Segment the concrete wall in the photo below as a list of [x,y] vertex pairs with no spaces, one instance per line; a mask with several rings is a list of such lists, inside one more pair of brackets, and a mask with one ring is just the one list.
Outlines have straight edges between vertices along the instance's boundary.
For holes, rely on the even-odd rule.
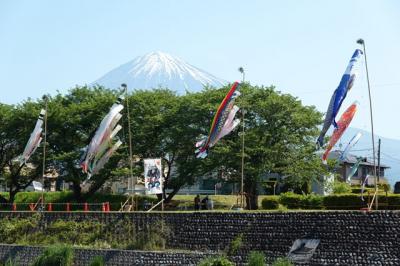
[[[368,213],[356,211],[320,211],[316,212],[259,212],[255,213],[241,212],[199,212],[177,213],[58,213],[44,213],[41,222],[43,226],[54,220],[61,219],[80,221],[88,219],[106,223],[116,223],[122,219],[129,219],[139,227],[162,219],[173,229],[173,235],[168,242],[168,248],[193,251],[216,252],[226,249],[234,238],[243,232],[243,245],[237,256],[233,258],[238,262],[245,261],[249,250],[262,250],[270,260],[279,257],[286,256],[295,240],[301,238],[319,239],[320,243],[309,265],[400,265],[400,211],[380,211]],[[7,216],[18,217],[25,217],[33,214],[28,212],[22,213],[10,213],[0,212],[0,219]]]

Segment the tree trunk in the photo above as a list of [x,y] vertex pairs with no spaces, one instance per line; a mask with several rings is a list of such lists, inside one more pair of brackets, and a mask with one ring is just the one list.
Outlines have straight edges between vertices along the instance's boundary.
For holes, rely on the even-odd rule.
[[84,200],[86,200],[92,196],[104,185],[105,181],[105,180],[101,179],[103,180],[94,181],[96,182],[92,183],[88,191],[82,195],[81,194],[81,199]]
[[82,202],[82,195],[81,191],[80,182],[78,181],[72,181],[73,185],[73,193],[74,197],[77,201],[78,202]]
[[10,188],[9,194],[9,198],[8,203],[12,203],[10,204],[14,203],[15,197],[18,192],[18,190],[13,190]]
[[244,186],[246,205],[246,209],[249,210],[257,210],[258,208],[258,199],[257,182],[256,182],[252,180],[248,182],[245,182]]
[[162,190],[162,194],[157,194],[157,197],[160,202],[163,198],[165,199],[165,203],[169,203],[171,198],[169,196],[167,197],[166,191],[165,191],[169,181],[171,171],[172,163],[174,159],[174,154],[171,161],[166,161],[166,162],[168,169],[167,173],[164,177],[164,182]]
[[180,189],[180,187],[178,188],[174,188],[172,192],[168,194],[168,195],[165,200],[165,203],[169,203],[176,194]]

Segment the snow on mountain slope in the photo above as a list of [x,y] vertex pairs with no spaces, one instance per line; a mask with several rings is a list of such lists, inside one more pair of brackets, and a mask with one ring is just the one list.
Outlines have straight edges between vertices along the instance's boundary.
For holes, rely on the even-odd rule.
[[220,87],[226,84],[226,81],[218,78],[198,68],[193,66],[178,58],[162,52],[152,52],[141,57],[138,57],[133,60],[122,65],[107,73],[102,77],[92,83],[111,88],[118,88],[123,83],[127,84],[129,89],[149,89],[161,87],[166,87],[181,94],[187,91],[198,91],[207,85],[216,87]]

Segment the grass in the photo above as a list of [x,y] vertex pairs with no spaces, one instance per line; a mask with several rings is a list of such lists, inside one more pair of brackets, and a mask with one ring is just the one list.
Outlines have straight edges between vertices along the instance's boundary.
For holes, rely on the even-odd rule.
[[[232,206],[237,204],[238,203],[238,199],[241,200],[235,195],[208,195],[209,199],[212,199],[214,203],[214,209],[217,210],[230,210]],[[193,210],[194,206],[194,197],[197,195],[177,195],[173,197],[172,204],[171,204],[173,208],[171,209],[188,210]],[[261,200],[267,196],[260,196],[259,195],[258,200],[259,207],[261,207]],[[203,198],[207,195],[200,195],[202,199]]]
[[[182,212],[187,211],[193,211],[194,207],[194,197],[197,195],[175,195],[171,203],[165,206],[165,210],[170,211]],[[231,207],[237,204],[240,199],[235,195],[208,195],[209,199],[212,199],[214,203],[214,210],[221,211],[226,211],[231,210]],[[119,209],[120,203],[126,201],[126,196],[122,195],[103,195],[99,193],[93,198],[88,200],[89,203],[96,203],[110,201],[112,205],[112,210],[115,211]],[[74,202],[72,199],[72,192],[66,192],[47,192],[45,195],[45,201],[48,202],[57,203]],[[15,203],[22,204],[35,203],[42,194],[38,192],[21,192],[16,195]],[[262,195],[257,197],[260,210],[261,208],[261,201],[268,196]],[[149,201],[158,202],[157,197],[152,195],[153,196],[145,196]],[[52,207],[54,211],[58,210],[65,211],[65,205],[57,208],[56,205]],[[28,205],[23,209],[18,209],[29,211]],[[8,197],[8,193],[1,193],[1,195]],[[73,205],[72,208],[73,211],[78,211]],[[202,199],[205,195],[200,195]],[[83,211],[82,207],[78,210]]]
[[[88,200],[88,203],[100,203],[100,204],[90,208],[90,211],[101,211],[101,202],[110,202],[111,206],[111,211],[118,211],[121,205],[126,199],[126,195],[118,195],[97,193],[95,196]],[[196,195],[175,195],[171,203],[165,205],[165,210],[173,212],[190,212],[194,210],[194,199]],[[209,199],[212,199],[214,203],[214,211],[220,211],[222,212],[231,210],[232,206],[236,205],[239,199],[236,195],[208,195]],[[72,202],[71,209],[73,211],[83,211],[83,206],[79,205],[74,205],[71,192],[47,192],[45,195],[45,202],[59,203]],[[18,211],[30,211],[29,207],[29,203],[36,203],[41,194],[42,193],[34,192],[21,192],[17,194],[15,201],[18,205]],[[286,212],[292,210],[280,204],[277,210],[261,210],[262,206],[261,202],[265,198],[270,196],[262,195],[258,197],[258,202],[259,210],[255,212]],[[141,196],[139,200],[139,207],[142,211],[142,204],[145,199],[149,202],[153,202],[155,204],[159,200],[154,196]],[[61,204],[53,204],[53,211],[65,211],[65,205]],[[10,207],[0,206],[0,211],[5,211],[10,210]],[[311,211],[322,211],[320,210],[303,210],[297,209],[293,211],[303,211],[307,212]],[[160,211],[161,206],[153,210],[153,212]],[[2,195],[8,197],[7,193],[0,193]],[[200,195],[202,199],[207,195]],[[357,197],[354,193],[348,195],[354,195]]]

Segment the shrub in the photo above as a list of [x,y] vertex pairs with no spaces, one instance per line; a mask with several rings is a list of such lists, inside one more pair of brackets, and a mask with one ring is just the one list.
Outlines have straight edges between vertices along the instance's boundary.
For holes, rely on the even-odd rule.
[[263,209],[269,210],[278,209],[279,205],[279,196],[268,196],[264,198],[263,199],[261,203]]
[[[351,193],[357,194],[361,194],[362,192],[366,194],[368,194],[368,191],[371,194],[373,194],[375,190],[374,186],[365,186],[363,190],[361,185],[354,185],[352,186],[351,187]],[[384,190],[388,188],[389,188],[390,191],[390,184],[389,187],[388,187],[384,185],[380,185],[377,187],[381,190]]]
[[[56,192],[48,192],[44,193],[45,202],[54,202],[52,203],[61,202],[67,202],[72,200],[72,196],[73,196],[72,192],[64,191],[58,191]],[[15,201],[17,203],[35,203],[38,201],[42,194],[41,192],[20,192],[16,194]]]
[[3,243],[29,245],[37,245],[66,244],[74,246],[97,248],[139,249],[146,250],[158,250],[165,249],[167,240],[173,231],[162,221],[157,221],[153,223],[137,227],[129,218],[121,219],[114,223],[103,224],[95,220],[90,221],[57,220],[44,225],[40,226],[40,214],[38,213],[28,218],[5,218],[0,220],[0,238]]
[[332,193],[335,194],[342,194],[351,193],[352,189],[350,185],[348,183],[339,181],[334,181],[332,185]]
[[358,209],[362,208],[367,207],[367,201],[366,197],[362,202],[360,195],[354,194],[340,194],[334,195],[336,194],[332,195],[324,196],[323,201],[323,205],[324,205],[326,209]]
[[234,263],[232,262],[227,258],[223,256],[220,256],[216,257],[210,257],[202,260],[198,265],[199,266],[234,266]]
[[[381,203],[387,204],[387,205],[386,209],[390,209],[392,210],[396,209],[400,209],[400,195],[398,194],[389,194],[386,198],[386,195],[379,195],[378,197],[378,201]],[[385,208],[384,206],[380,206],[382,207],[378,207],[381,209]]]
[[19,265],[16,261],[11,259],[10,257],[5,263],[4,266],[18,266]]
[[28,218],[6,218],[0,220],[0,238],[2,243],[13,244],[18,243],[21,239],[25,239],[31,235],[37,227],[39,219],[39,214],[35,214]]
[[231,242],[229,246],[229,248],[227,254],[230,256],[232,256],[236,254],[241,247],[243,243],[243,233],[241,233],[235,237]]
[[42,255],[37,258],[33,264],[33,266],[72,266],[73,264],[73,251],[71,247],[67,246],[54,246],[46,248]]
[[158,221],[152,224],[147,224],[146,227],[139,231],[135,240],[130,243],[127,247],[129,249],[152,250],[161,250],[165,249],[166,243],[169,236],[171,235],[172,231],[165,223],[164,221]]
[[301,207],[304,209],[322,209],[323,207],[323,196],[314,194],[309,194],[307,195],[302,195],[301,200]]
[[290,209],[322,209],[323,207],[323,197],[319,195],[313,194],[304,195],[296,194],[292,192],[289,192],[281,194],[280,199],[280,203]]
[[360,194],[361,192],[361,188],[357,187],[352,187],[351,189],[351,193],[354,194]]
[[285,258],[280,258],[276,259],[273,263],[272,266],[292,266],[294,265],[289,259]]
[[99,256],[95,256],[91,261],[89,265],[90,266],[105,266],[105,263],[103,257]]
[[93,243],[101,236],[102,232],[102,227],[103,225],[98,222],[92,221],[87,221],[77,222],[73,221],[57,220],[47,227],[47,231],[51,237],[53,236],[55,243],[77,244],[87,246]]
[[253,251],[249,254],[248,261],[248,266],[264,266],[265,264],[265,254],[263,252],[259,251]]
[[303,195],[296,194],[292,192],[288,192],[280,194],[280,197],[279,202],[283,205],[290,209],[297,209],[301,208],[301,196]]
[[398,194],[390,194],[392,195],[388,195],[388,199],[389,207],[393,207],[390,209],[400,209],[400,195]]
[[288,210],[288,209],[285,205],[279,204],[278,209],[277,208],[278,212],[287,212]]

